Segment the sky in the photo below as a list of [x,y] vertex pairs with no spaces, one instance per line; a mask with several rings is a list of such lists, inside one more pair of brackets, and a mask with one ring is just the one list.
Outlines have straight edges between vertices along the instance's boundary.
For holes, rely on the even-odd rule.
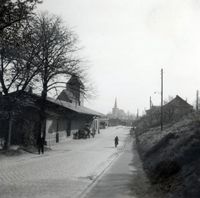
[[115,98],[117,98],[118,107],[135,114],[138,108],[141,115],[149,106],[149,99],[151,95],[154,106],[160,104],[160,89],[161,67],[164,71],[164,98],[167,100],[169,96],[174,97],[178,95],[187,100],[190,104],[194,103],[196,95],[196,90],[200,89],[200,0],[113,0],[44,0],[43,4],[38,7],[39,10],[45,11],[60,16],[66,25],[72,29],[79,36],[79,45],[84,48],[81,51],[81,55],[87,59],[89,67],[88,73],[91,81],[94,85],[96,90],[96,97],[86,102],[86,106],[103,113],[111,112],[114,105]]

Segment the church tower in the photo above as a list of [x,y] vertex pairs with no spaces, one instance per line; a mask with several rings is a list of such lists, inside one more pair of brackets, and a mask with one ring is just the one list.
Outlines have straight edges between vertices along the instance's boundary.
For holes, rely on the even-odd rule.
[[117,98],[115,98],[115,101],[114,108],[117,108]]
[[68,82],[66,84],[66,89],[62,91],[60,95],[59,95],[57,99],[63,100],[67,102],[69,102],[77,106],[83,106],[83,98],[84,100],[83,94],[84,86],[78,76],[72,75]]
[[117,102],[117,98],[115,98],[115,101],[114,106],[112,110],[112,113],[113,117],[116,117],[114,118],[118,117],[118,111]]

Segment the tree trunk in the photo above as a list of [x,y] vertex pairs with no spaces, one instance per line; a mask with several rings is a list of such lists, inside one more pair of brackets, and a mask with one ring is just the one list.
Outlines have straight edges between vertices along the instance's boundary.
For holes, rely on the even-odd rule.
[[45,91],[42,92],[40,107],[40,119],[39,132],[39,136],[44,138],[44,142],[46,139],[46,104],[47,92]]
[[9,122],[8,135],[7,148],[8,150],[11,144],[12,130],[13,120],[11,116],[10,115]]
[[12,130],[13,120],[11,114],[12,113],[9,113],[8,126],[8,130],[7,137],[5,139],[4,149],[7,150],[9,149],[11,144]]

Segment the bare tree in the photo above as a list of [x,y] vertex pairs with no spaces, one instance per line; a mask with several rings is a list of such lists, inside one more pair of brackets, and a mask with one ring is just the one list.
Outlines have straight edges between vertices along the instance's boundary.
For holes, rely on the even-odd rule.
[[38,74],[39,70],[39,64],[35,61],[35,57],[39,52],[40,47],[36,41],[31,38],[23,31],[23,35],[18,34],[18,35],[9,34],[3,35],[0,39],[1,48],[0,51],[0,58],[1,62],[0,67],[0,82],[1,88],[3,92],[5,100],[8,105],[4,104],[7,108],[3,108],[8,115],[9,124],[7,136],[5,138],[6,142],[5,143],[6,148],[9,148],[11,136],[13,118],[13,114],[16,109],[16,106],[22,105],[22,102],[17,100],[17,97],[11,97],[13,98],[8,97],[10,91],[21,90],[25,90],[33,80],[33,77]]
[[[63,82],[65,78],[70,76],[75,75],[81,78],[82,71],[80,64],[81,60],[78,58],[77,53],[78,48],[77,45],[77,38],[75,34],[68,28],[63,25],[62,21],[59,17],[50,15],[46,13],[47,14],[42,14],[36,18],[34,24],[37,31],[37,36],[41,42],[40,44],[42,47],[41,51],[38,57],[38,60],[41,64],[39,75],[41,79],[41,83],[42,91],[41,98],[42,98],[40,106],[40,121],[41,119],[39,135],[45,137],[46,133],[45,134],[46,128],[46,117],[45,113],[46,105],[47,93],[51,90],[61,86],[62,87]],[[84,91],[84,85],[81,91]]]
[[[39,16],[35,16],[30,20],[20,21],[20,25],[17,25],[17,22],[14,22],[8,26],[1,32],[0,43],[0,83],[4,96],[9,96],[10,91],[19,90],[17,91],[24,90],[30,85],[38,85],[42,90],[40,108],[40,120],[41,120],[38,133],[41,137],[41,133],[45,138],[46,114],[45,116],[47,94],[49,91],[58,87],[62,87],[65,79],[64,78],[75,75],[82,79],[84,70],[80,65],[81,61],[77,55],[77,37],[72,31],[64,26],[60,18],[55,16],[51,16],[47,14],[43,14]],[[9,105],[6,105],[8,114],[9,125],[6,140],[6,147],[9,148],[11,136],[13,117],[13,112],[18,101],[16,96],[16,100],[12,101],[7,97]],[[84,85],[80,91],[84,94],[87,90]]]
[[0,82],[3,93],[6,95],[11,91],[20,90],[25,90],[30,83],[33,83],[34,77],[39,73],[41,64],[38,60],[38,56],[41,50],[40,42],[35,34],[33,29],[29,23],[26,26],[18,30],[15,28],[11,31],[7,31],[1,36],[0,41],[0,58],[1,62],[0,69]]
[[[4,109],[8,115],[9,124],[7,136],[5,138],[5,147],[9,148],[11,136],[13,117],[13,107],[17,106],[19,101],[15,98],[9,99],[8,95],[10,91],[19,90],[24,90],[28,87],[31,82],[32,84],[34,79],[33,77],[37,75],[39,70],[39,64],[36,60],[37,56],[41,50],[39,41],[35,35],[32,25],[29,20],[24,18],[28,15],[28,10],[31,12],[34,6],[37,1],[30,1],[29,5],[29,1],[24,1],[20,4],[21,1],[4,1],[0,6],[1,9],[4,4],[5,9],[8,9],[11,5],[11,11],[9,12],[14,12],[12,9],[15,9],[17,17],[15,19],[14,14],[11,16],[7,15],[9,14],[4,10],[5,17],[1,12],[0,21],[0,82],[1,90],[6,98],[7,98],[6,102],[7,104]],[[27,2],[26,6],[30,5],[30,8],[22,6]],[[17,12],[21,12],[20,16],[17,14]]]
[[8,28],[13,25],[15,25],[19,26],[20,23],[28,18],[32,13],[32,12],[37,4],[43,2],[40,0],[1,0],[0,7],[0,33],[7,28]]

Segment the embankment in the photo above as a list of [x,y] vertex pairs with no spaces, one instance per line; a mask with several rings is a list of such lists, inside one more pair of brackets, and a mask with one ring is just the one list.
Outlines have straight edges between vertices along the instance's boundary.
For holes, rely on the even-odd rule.
[[136,140],[137,146],[138,151],[142,160],[144,169],[148,176],[152,184],[157,186],[164,191],[167,197],[174,198],[200,198],[200,115],[196,114],[191,114],[191,115],[178,122],[164,127],[164,130],[161,132],[159,127],[152,128],[147,130],[143,130],[142,127],[138,127],[135,131]]

